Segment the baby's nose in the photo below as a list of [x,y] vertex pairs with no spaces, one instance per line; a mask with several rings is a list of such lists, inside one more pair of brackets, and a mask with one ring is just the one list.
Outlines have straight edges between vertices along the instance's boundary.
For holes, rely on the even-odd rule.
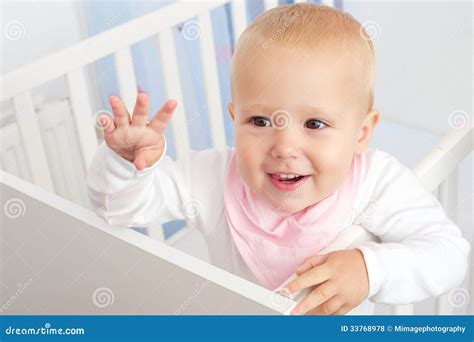
[[293,135],[285,134],[279,134],[275,139],[272,149],[271,153],[274,158],[279,159],[292,159],[296,158],[300,156],[302,152],[301,143],[302,145],[301,137]]

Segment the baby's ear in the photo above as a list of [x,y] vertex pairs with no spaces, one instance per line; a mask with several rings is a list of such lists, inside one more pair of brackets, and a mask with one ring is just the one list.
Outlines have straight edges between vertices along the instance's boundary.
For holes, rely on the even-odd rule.
[[229,102],[227,106],[229,113],[233,121],[235,118],[235,116],[233,107],[233,103],[231,102]]
[[374,109],[367,113],[365,118],[360,128],[359,133],[356,149],[356,154],[360,154],[360,153],[364,152],[370,143],[374,129],[378,123],[380,115],[378,110]]

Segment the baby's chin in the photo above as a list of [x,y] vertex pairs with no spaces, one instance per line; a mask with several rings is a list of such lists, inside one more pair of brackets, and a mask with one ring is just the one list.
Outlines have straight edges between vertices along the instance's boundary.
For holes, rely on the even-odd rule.
[[271,203],[277,213],[286,214],[294,214],[299,212],[312,205],[311,203],[297,203],[295,200],[293,203],[289,203],[286,201],[281,201],[277,202]]
[[302,195],[303,198],[299,198],[300,194],[289,192],[282,192],[278,194],[274,194],[270,195],[268,192],[264,194],[260,194],[266,202],[272,206],[276,213],[287,214],[294,214],[314,204],[304,198],[309,198]]

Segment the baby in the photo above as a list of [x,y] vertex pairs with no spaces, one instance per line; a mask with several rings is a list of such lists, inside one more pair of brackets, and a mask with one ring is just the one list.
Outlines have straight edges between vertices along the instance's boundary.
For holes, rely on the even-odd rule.
[[[190,151],[186,157],[174,161],[166,154],[166,141],[163,133],[178,103],[169,99],[148,123],[149,101],[147,94],[139,92],[132,117],[117,96],[108,98],[115,117],[101,116],[105,139],[94,158],[88,177],[89,196],[94,206],[111,225],[144,226],[185,218],[202,232],[208,246],[211,262],[217,266],[273,290],[296,272],[297,278],[284,287],[291,293],[315,287],[293,310],[293,314],[346,314],[367,298],[374,302],[393,304],[411,303],[443,294],[462,282],[466,273],[469,244],[461,235],[459,228],[448,219],[436,198],[426,191],[410,169],[386,152],[368,147],[373,131],[379,120],[379,112],[373,108],[374,54],[372,43],[360,24],[349,15],[329,7],[306,3],[276,7],[260,15],[241,35],[232,58],[231,82],[232,100],[227,106],[235,128],[235,148]],[[323,254],[317,254],[332,242],[344,228],[354,224],[360,225],[379,238],[381,242],[367,242],[350,249]]]

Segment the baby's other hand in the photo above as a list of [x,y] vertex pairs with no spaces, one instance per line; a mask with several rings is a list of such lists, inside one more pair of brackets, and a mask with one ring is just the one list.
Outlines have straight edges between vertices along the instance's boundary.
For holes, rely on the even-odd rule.
[[133,116],[130,115],[120,98],[116,96],[110,96],[109,100],[114,116],[113,120],[107,115],[99,115],[98,120],[104,132],[104,138],[108,146],[117,153],[127,160],[133,163],[138,170],[141,170],[152,165],[159,160],[164,151],[164,140],[163,133],[168,123],[177,104],[175,100],[168,100],[156,114],[148,124],[147,119],[149,108],[149,99],[147,93],[141,92],[137,96],[135,107],[133,112]]
[[291,294],[305,288],[317,285],[313,291],[307,296],[295,307],[291,313],[293,315],[343,315],[359,305],[368,295],[368,276],[362,252],[356,249],[337,251],[322,255],[318,255],[310,257],[303,262],[296,270],[297,278],[285,285],[285,287]]

